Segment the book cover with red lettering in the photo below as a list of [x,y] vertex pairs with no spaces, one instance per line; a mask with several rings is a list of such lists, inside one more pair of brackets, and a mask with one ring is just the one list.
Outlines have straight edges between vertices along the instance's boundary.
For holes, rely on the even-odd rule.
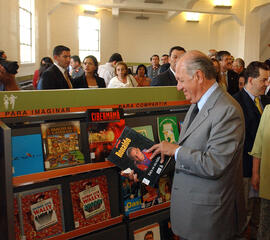
[[106,161],[109,154],[118,138],[123,130],[125,126],[125,121],[123,118],[123,109],[94,109],[92,110],[88,110],[87,114],[88,114],[89,123],[88,128],[88,140],[89,144],[90,158],[92,162],[101,162]]
[[23,237],[28,240],[33,239],[44,239],[56,235],[60,234],[64,232],[64,216],[62,210],[63,209],[62,204],[61,185],[55,185],[53,186],[47,187],[23,192],[19,193],[19,196],[21,208],[22,229]]
[[160,227],[158,223],[154,223],[154,224],[149,225],[139,229],[135,230],[133,234],[134,238],[134,240],[159,240],[161,239],[160,232]]
[[80,140],[80,121],[68,121],[66,122],[57,122],[42,124],[41,125],[42,138],[43,142],[45,158],[44,163],[46,171],[47,170],[72,166],[85,163],[84,156],[81,151]]
[[140,181],[147,185],[154,186],[157,182],[168,161],[166,157],[163,163],[160,162],[161,158],[159,154],[152,159],[151,158],[152,153],[148,153],[147,150],[154,145],[154,142],[129,127],[125,127],[121,135],[118,139],[108,158],[108,160],[112,162],[122,169],[128,172],[128,170],[134,170],[137,174]]
[[89,225],[95,224],[103,221],[107,219],[111,218],[110,203],[109,199],[108,186],[107,179],[105,175],[94,177],[72,182],[70,184],[70,189],[72,200],[73,212],[74,222],[75,228],[80,228]]

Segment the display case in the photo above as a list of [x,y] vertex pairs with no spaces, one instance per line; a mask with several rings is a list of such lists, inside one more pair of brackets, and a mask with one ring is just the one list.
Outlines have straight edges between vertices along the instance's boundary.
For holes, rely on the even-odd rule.
[[[124,112],[125,125],[134,128],[145,126],[152,126],[154,142],[159,142],[158,118],[165,117],[174,117],[179,125],[179,131],[185,114],[189,107],[189,102],[185,100],[183,94],[177,91],[175,87],[120,89],[93,89],[36,91],[0,92],[0,137],[1,149],[0,153],[1,169],[0,183],[2,187],[0,198],[1,208],[1,232],[4,239],[86,239],[91,236],[95,236],[94,239],[103,239],[102,236],[108,236],[113,232],[121,239],[131,239],[129,223],[140,220],[141,224],[153,215],[166,211],[165,216],[169,215],[170,201],[159,202],[155,205],[129,213],[125,212],[119,168],[107,161],[94,162],[89,147],[88,109],[110,109],[121,108]],[[77,154],[63,156],[61,165],[66,158],[75,163],[48,169],[46,164],[42,126],[58,123],[56,130],[63,129],[59,123],[71,123],[79,123],[79,133],[78,137],[74,131],[68,132],[68,140],[61,139],[62,135],[54,133],[53,138],[58,140],[58,145],[54,141],[53,149],[62,148],[66,145],[73,146],[77,144],[76,150],[84,157],[84,161],[78,161]],[[50,212],[50,220],[41,217],[45,213],[35,212],[36,208],[42,209],[50,203],[55,207]],[[55,186],[59,186],[60,198],[55,197]],[[101,197],[94,201],[89,198],[95,193]],[[173,164],[166,169],[167,173],[173,173]],[[80,204],[86,196],[89,200],[84,206]],[[26,153],[20,155],[19,147],[23,147]],[[56,225],[56,221],[59,226],[59,231],[55,233]],[[72,185],[81,186],[80,191]],[[63,214],[57,211],[58,204]],[[41,154],[38,145],[42,144]],[[77,211],[75,207],[77,203]],[[24,210],[28,207],[28,211]],[[86,224],[82,224],[85,220]]]

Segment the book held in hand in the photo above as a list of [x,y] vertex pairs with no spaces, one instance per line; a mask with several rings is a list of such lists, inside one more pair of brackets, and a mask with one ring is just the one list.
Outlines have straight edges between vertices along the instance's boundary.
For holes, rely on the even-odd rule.
[[167,161],[167,158],[162,164],[160,161],[162,156],[158,155],[151,159],[152,152],[147,152],[147,150],[154,145],[154,142],[132,129],[126,126],[107,159],[115,164],[123,170],[125,170],[129,168],[137,173],[138,179],[147,185],[154,186],[157,182],[161,173],[163,170]]

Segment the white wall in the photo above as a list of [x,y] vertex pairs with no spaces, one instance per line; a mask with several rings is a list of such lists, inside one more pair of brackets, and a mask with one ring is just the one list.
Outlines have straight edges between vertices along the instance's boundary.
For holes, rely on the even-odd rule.
[[238,23],[231,17],[230,17],[226,19],[215,24],[218,26],[215,26],[216,30],[215,34],[216,42],[216,49],[219,50],[226,50],[230,52],[231,54],[237,58],[240,57],[242,58],[244,56],[239,56],[239,33],[240,27]]
[[[113,17],[109,10],[103,10],[94,17],[100,18],[101,26],[100,41],[101,57],[101,63],[107,62],[111,54],[115,52],[121,53],[125,61],[130,62],[149,62],[149,57],[154,53],[160,54],[167,53],[171,47],[177,45],[182,46],[188,50],[197,49],[206,52],[211,48],[219,50],[224,49],[228,50],[236,57],[247,57],[251,60],[258,56],[263,60],[269,57],[270,47],[263,49],[258,46],[266,43],[265,37],[269,40],[268,28],[270,19],[264,20],[261,35],[255,38],[251,33],[255,28],[259,29],[261,23],[259,21],[249,27],[249,22],[246,14],[247,8],[242,10],[238,3],[232,10],[236,12],[238,18],[227,18],[220,21],[214,21],[215,16],[207,14],[202,14],[199,23],[190,23],[185,21],[183,14],[180,14],[170,20],[165,20],[164,16],[158,15],[149,15],[150,19],[145,21],[135,19],[135,14],[125,14],[120,12],[119,17]],[[34,70],[38,68],[40,59],[45,56],[51,56],[53,47],[59,44],[67,45],[71,50],[71,54],[78,54],[78,16],[82,13],[82,9],[78,6],[70,4],[59,4],[60,0],[36,0],[36,17],[35,21],[36,31],[36,64],[21,65],[18,76],[23,75],[33,74]],[[0,0],[0,21],[1,27],[0,49],[5,49],[10,60],[19,60],[19,37],[18,4],[18,0]],[[203,0],[199,0],[195,7],[208,9],[210,5]],[[250,50],[250,46],[259,39],[256,38],[262,38],[257,47],[257,48]],[[231,10],[223,10],[227,12]]]
[[186,22],[182,14],[178,15],[170,21],[166,20],[163,16],[150,15],[150,19],[146,20],[137,20],[133,14],[122,14],[119,18],[119,52],[122,53],[126,61],[131,62],[149,62],[149,58],[155,53],[161,55],[169,52],[169,49],[174,46],[179,45],[188,50],[193,49],[198,49],[202,51],[207,51],[209,47],[208,31],[208,25],[209,17],[203,15],[199,23]]

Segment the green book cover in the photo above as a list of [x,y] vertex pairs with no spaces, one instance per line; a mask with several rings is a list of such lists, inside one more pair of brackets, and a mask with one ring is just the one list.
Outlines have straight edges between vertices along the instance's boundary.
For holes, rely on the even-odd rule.
[[166,141],[172,143],[177,143],[178,141],[179,136],[178,123],[177,118],[174,116],[167,116],[165,117],[158,117],[157,120],[158,130],[158,134],[160,142],[162,141]]
[[153,133],[152,125],[147,125],[143,126],[135,127],[131,128],[133,129],[137,132],[141,134],[154,142],[154,138]]

